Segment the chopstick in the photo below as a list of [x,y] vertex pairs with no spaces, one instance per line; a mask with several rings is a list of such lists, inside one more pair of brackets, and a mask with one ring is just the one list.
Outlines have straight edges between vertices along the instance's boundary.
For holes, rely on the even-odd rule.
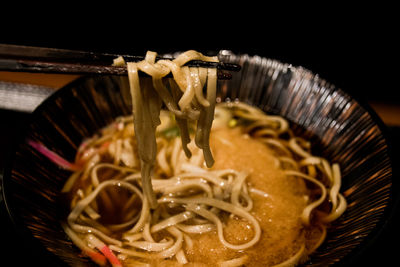
[[[126,67],[122,67],[112,66],[113,59],[121,56],[127,61],[133,61],[137,62],[144,59],[144,56],[122,55],[103,53],[99,53],[61,49],[23,46],[0,44],[0,70],[7,71],[32,72],[53,73],[79,74],[88,75],[86,74],[107,75],[126,75],[127,71]],[[231,79],[231,74],[225,71],[238,71],[241,69],[240,65],[222,62],[209,62],[194,60],[187,63],[186,66],[194,67],[217,68],[218,72],[218,79]],[[158,56],[157,60],[162,58]]]
[[117,67],[109,65],[108,66],[102,65],[83,64],[77,63],[51,62],[44,62],[35,60],[15,59],[0,59],[0,70],[6,71],[27,72],[57,73],[74,74],[84,74],[115,75],[126,75],[127,73],[126,67]]
[[[74,63],[54,62],[44,62],[32,60],[18,59],[0,59],[0,71],[30,72],[43,73],[71,74],[86,75],[92,74],[101,75],[127,75],[127,67],[120,67],[109,65],[98,65]],[[224,67],[220,64],[216,64],[217,62],[192,61],[185,65],[187,66],[196,67],[217,68],[218,79],[224,80],[231,79],[231,74],[220,69]],[[141,76],[146,74],[140,72]],[[205,64],[207,63],[215,63],[213,64]]]

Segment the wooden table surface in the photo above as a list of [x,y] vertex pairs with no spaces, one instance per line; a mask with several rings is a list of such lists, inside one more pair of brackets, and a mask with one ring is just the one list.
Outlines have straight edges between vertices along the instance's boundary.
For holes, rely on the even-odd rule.
[[[12,82],[33,84],[38,85],[45,86],[56,90],[60,88],[79,77],[78,75],[60,74],[53,74],[33,73],[11,72],[0,71],[0,81]],[[368,101],[368,103],[375,111],[387,126],[400,126],[400,105],[385,103],[386,102]]]

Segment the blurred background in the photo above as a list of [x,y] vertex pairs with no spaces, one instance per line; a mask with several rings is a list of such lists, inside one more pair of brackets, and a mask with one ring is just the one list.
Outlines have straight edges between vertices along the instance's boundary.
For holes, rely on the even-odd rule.
[[[295,16],[283,9],[267,9],[265,14],[251,13],[247,17],[237,11],[229,13],[228,17],[212,14],[208,16],[195,13],[188,18],[182,17],[181,13],[171,14],[163,21],[148,19],[149,23],[143,23],[143,19],[137,18],[135,13],[128,17],[123,11],[114,9],[105,16],[100,13],[95,18],[89,17],[85,20],[75,20],[75,13],[63,16],[57,13],[49,13],[44,16],[19,16],[5,21],[14,27],[3,27],[0,36],[0,43],[63,48],[80,50],[126,54],[144,55],[147,50],[152,50],[160,53],[193,49],[208,53],[215,53],[222,49],[227,49],[237,53],[245,53],[263,56],[309,69],[323,78],[355,96],[370,103],[381,111],[395,108],[400,102],[397,92],[398,85],[392,82],[396,79],[394,63],[399,54],[397,50],[399,42],[396,38],[396,25],[398,21],[390,12],[390,7],[383,9],[378,6],[351,8],[346,6],[337,11],[331,7],[326,7],[318,12],[310,12],[300,13]],[[23,17],[25,23],[13,25]],[[77,17],[82,18],[81,12]],[[8,79],[2,75],[1,79]]]
[[[52,13],[39,17],[31,17],[23,23],[15,24],[24,15],[12,16],[7,19],[0,33],[0,44],[10,44],[49,47],[121,54],[144,55],[147,49],[162,53],[195,49],[207,54],[214,54],[223,49],[231,50],[235,53],[243,53],[263,56],[306,68],[350,94],[363,103],[368,104],[379,116],[388,128],[388,135],[396,151],[400,146],[400,98],[398,94],[399,87],[397,70],[398,44],[395,19],[388,13],[372,9],[366,14],[362,8],[344,14],[319,12],[317,16],[294,18],[284,12],[280,12],[281,16],[277,19],[269,16],[276,10],[267,10],[263,16],[243,16],[243,13],[233,12],[228,19],[213,15],[201,17],[208,22],[204,26],[193,24],[191,20],[183,24],[174,20],[161,21],[147,27],[137,24],[134,9],[130,17],[110,18],[89,20],[84,24],[74,19],[74,13],[65,18]],[[12,152],[13,144],[18,142],[17,136],[22,135],[24,127],[29,120],[29,114],[44,98],[79,76],[74,75],[18,73],[0,71],[0,148],[0,176]],[[400,235],[395,225],[400,221],[397,214],[394,220],[376,242],[375,246],[367,249],[364,259],[365,266],[370,266],[376,263],[392,263],[395,253],[392,244]],[[1,253],[11,253],[16,250],[17,242],[13,240],[15,235],[2,202],[0,215],[1,229],[11,229],[0,233],[3,240],[10,240],[9,250]],[[362,19],[355,17],[350,24],[347,19],[353,19],[353,12],[363,13]],[[393,162],[400,163],[396,154]],[[26,260],[20,258],[21,264]]]

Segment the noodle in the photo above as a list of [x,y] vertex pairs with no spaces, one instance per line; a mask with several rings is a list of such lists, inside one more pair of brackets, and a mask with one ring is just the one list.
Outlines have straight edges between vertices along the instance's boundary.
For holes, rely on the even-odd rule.
[[[295,266],[321,245],[326,237],[328,224],[340,217],[346,209],[348,203],[340,192],[341,178],[339,165],[312,154],[310,142],[293,134],[284,118],[265,114],[260,110],[240,102],[216,104],[216,69],[190,68],[182,66],[187,62],[194,59],[217,61],[212,57],[206,57],[194,51],[189,51],[172,60],[156,60],[156,54],[150,51],[143,62],[127,63],[133,108],[133,119],[128,117],[118,118],[114,124],[102,130],[101,134],[86,141],[79,147],[76,158],[83,168],[74,172],[61,191],[70,196],[70,213],[62,226],[74,244],[99,265],[105,265],[107,260],[115,266],[129,265],[150,266],[165,262],[178,265],[190,263],[224,266],[258,265],[279,266]],[[271,168],[282,176],[284,186],[292,186],[291,192],[299,210],[294,220],[295,237],[289,250],[285,244],[279,252],[280,258],[269,258],[259,255],[259,260],[247,254],[262,247],[270,222],[262,220],[277,196],[252,178],[255,174],[251,168],[237,169],[231,166],[216,169],[213,153],[218,156],[218,150],[210,147],[210,135],[216,131],[240,131],[242,138],[253,140],[271,153]],[[196,256],[203,237],[207,240],[214,240],[225,252],[211,262]],[[231,148],[237,146],[236,142],[217,135],[212,138]],[[245,228],[243,239],[231,237],[239,234],[233,231]],[[139,79],[138,71],[146,72],[152,79]],[[274,241],[279,249],[280,237]],[[173,79],[165,78],[172,72]],[[267,208],[260,211],[260,205]],[[103,246],[106,254],[101,254]],[[161,110],[163,105],[168,111]],[[122,59],[118,64],[125,64]]]
[[[209,146],[209,135],[214,113],[216,92],[216,69],[209,69],[207,83],[207,100],[202,97],[202,86],[200,80],[204,80],[205,75],[202,69],[200,78],[199,71],[195,68],[181,67],[190,60],[217,61],[216,57],[206,57],[197,52],[191,50],[182,54],[172,61],[160,60],[155,64],[156,53],[152,52],[148,52],[144,60],[138,63],[128,62],[127,64],[133,107],[134,124],[142,170],[142,179],[144,195],[148,200],[152,209],[156,208],[157,204],[151,185],[151,172],[154,167],[157,147],[155,139],[155,134],[156,128],[160,123],[158,118],[160,113],[160,97],[170,111],[171,110],[177,116],[177,120],[181,133],[182,145],[187,157],[191,156],[190,152],[187,148],[190,139],[187,127],[187,120],[199,117],[199,133],[196,137],[196,144],[203,149],[206,162],[208,167],[211,167],[213,163],[212,155]],[[152,82],[153,86],[147,86],[142,92],[138,74],[139,69],[152,77]],[[170,83],[171,85],[172,97],[161,79],[170,72],[172,72],[175,82]],[[195,100],[195,95],[202,106],[199,113],[192,106]],[[180,97],[177,86],[183,94]]]

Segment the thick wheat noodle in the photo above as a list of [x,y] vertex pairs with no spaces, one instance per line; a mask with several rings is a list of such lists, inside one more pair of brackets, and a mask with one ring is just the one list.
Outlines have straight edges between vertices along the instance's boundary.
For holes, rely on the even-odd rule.
[[321,194],[319,198],[313,202],[307,205],[302,214],[302,221],[306,226],[310,225],[311,219],[311,212],[317,207],[322,204],[326,197],[327,193],[326,187],[319,181],[316,179],[310,176],[305,174],[298,171],[288,170],[284,171],[287,176],[295,176],[300,177],[308,181],[313,183],[318,186],[321,190]]
[[157,252],[164,250],[172,246],[174,242],[172,238],[168,238],[168,240],[164,240],[163,242],[147,241],[136,241],[127,243],[127,245],[132,247],[148,251]]
[[[144,62],[128,63],[132,95],[135,133],[137,140],[137,152],[141,158],[141,170],[138,165],[122,167],[114,164],[124,164],[122,155],[127,148],[120,131],[125,132],[124,125],[132,126],[132,119],[119,118],[115,129],[107,128],[106,138],[98,137],[105,142],[111,142],[114,146],[105,157],[96,154],[85,163],[85,170],[77,171],[66,183],[62,192],[71,192],[78,178],[82,179],[82,186],[75,191],[71,203],[71,211],[63,227],[66,233],[77,246],[99,264],[104,265],[107,259],[87,244],[87,240],[91,235],[104,243],[128,264],[144,264],[136,258],[146,259],[146,263],[151,263],[156,259],[168,259],[185,265],[188,261],[186,250],[195,248],[190,234],[201,234],[214,231],[222,246],[240,252],[233,257],[219,261],[221,266],[236,266],[249,263],[252,259],[240,253],[256,244],[261,238],[261,227],[252,210],[254,197],[272,199],[268,193],[253,187],[246,182],[248,174],[231,169],[211,170],[204,167],[204,163],[212,165],[212,154],[208,143],[215,105],[216,70],[180,68],[188,60],[200,57],[191,51],[175,61],[155,61],[156,53],[148,53]],[[297,252],[276,266],[292,266],[320,246],[325,238],[327,224],[338,218],[347,209],[346,199],[340,194],[341,176],[338,164],[330,164],[326,159],[313,156],[307,141],[295,136],[288,128],[288,122],[281,117],[267,115],[253,107],[237,102],[221,105],[222,108],[231,108],[232,118],[245,120],[249,126],[242,128],[246,134],[268,146],[274,156],[276,167],[283,169],[284,179],[304,179],[312,189],[299,220],[312,231],[319,227],[318,238],[310,244],[302,243],[297,246]],[[103,195],[109,195],[108,200],[111,208],[115,207],[112,200],[119,197],[114,189],[105,190],[111,186],[125,188],[121,210],[124,219],[116,224],[106,224],[98,219],[103,215],[99,204],[94,200],[98,197],[104,202]],[[224,226],[226,222],[222,220],[226,215],[239,217],[248,222],[252,231],[244,243],[234,244],[228,242],[224,236]],[[161,100],[174,115],[181,134],[181,141],[162,139],[159,131],[156,140],[156,128],[159,123]],[[184,155],[191,156],[188,120],[198,119],[195,134],[195,144],[202,149],[205,160],[200,159],[201,149],[193,150],[193,158],[185,161]],[[104,145],[93,139],[84,144],[92,149]],[[138,71],[143,71],[153,77],[139,82]],[[86,148],[79,147],[77,161],[87,154]],[[156,178],[150,179],[157,158]],[[171,71],[175,80],[163,80]],[[300,232],[304,240],[307,227]],[[114,137],[108,130],[118,131]],[[203,95],[202,86],[206,86],[206,94]],[[157,153],[157,143],[161,148]],[[133,145],[127,144],[132,151]]]
[[183,241],[183,236],[182,232],[177,229],[176,227],[172,226],[169,227],[165,229],[177,238],[174,244],[167,249],[164,250],[156,253],[149,253],[134,251],[136,250],[125,249],[120,246],[115,245],[111,245],[109,246],[112,250],[128,255],[136,257],[152,259],[162,259],[169,258],[173,256],[181,249]]
[[[182,117],[175,117],[176,121],[178,128],[179,126],[181,137],[182,149],[184,150],[186,157],[190,158],[192,155],[191,151],[188,149],[188,145],[190,142],[190,138],[187,119],[186,119]],[[174,100],[174,101],[178,102],[182,94],[178,87],[176,83],[171,80],[170,79],[171,90],[172,96]],[[189,114],[188,114],[188,116],[194,116]],[[190,112],[188,111],[186,110],[186,112]]]
[[[98,253],[92,248],[89,247],[76,233],[76,232],[71,229],[67,224],[63,223],[62,226],[65,232],[71,239],[78,248],[79,248],[86,254],[94,261],[100,265],[105,265],[106,261],[106,258],[102,255]],[[96,254],[96,257],[92,256]]]
[[243,256],[229,260],[221,262],[219,264],[220,267],[236,267],[243,266],[246,262],[248,260],[248,256],[247,255],[243,255]]
[[[173,198],[163,197],[165,198],[159,199],[159,203],[176,203],[185,204],[187,209],[202,216],[216,224],[218,229],[218,235],[220,242],[229,248],[239,250],[244,249],[250,247],[256,243],[259,239],[261,235],[261,230],[258,222],[252,215],[242,208],[233,204],[222,201],[217,199],[200,197],[196,198]],[[229,243],[224,239],[223,235],[222,224],[219,218],[214,214],[206,209],[203,208],[199,205],[202,204],[220,209],[244,218],[248,221],[253,225],[254,235],[252,239],[248,242],[244,244],[238,245],[234,245]]]
[[215,229],[215,225],[214,224],[206,223],[204,224],[189,225],[181,224],[177,224],[176,227],[186,233],[191,233],[191,234],[195,233],[196,234],[200,234],[204,233],[209,232]]
[[[201,80],[204,80],[204,75],[202,70],[202,77],[199,77],[199,71],[193,68],[181,67],[186,63],[191,60],[217,61],[216,57],[206,57],[195,51],[188,51],[178,56],[174,61],[162,60],[155,62],[156,54],[153,52],[148,52],[144,61],[137,63],[128,62],[127,65],[132,97],[134,122],[136,135],[138,144],[138,150],[142,168],[142,180],[144,195],[148,200],[151,208],[156,208],[157,204],[151,185],[151,174],[155,162],[157,146],[155,139],[155,129],[159,123],[158,119],[160,106],[158,101],[160,97],[168,108],[177,115],[177,119],[178,125],[181,131],[182,141],[182,146],[187,157],[192,156],[187,146],[190,140],[186,122],[187,118],[195,118],[197,112],[190,106],[196,96],[199,102],[205,106],[203,111],[205,118],[201,120],[202,132],[201,140],[198,144],[203,149],[207,166],[210,167],[214,164],[209,144],[209,136],[215,107],[216,75],[216,69],[208,70],[207,91],[207,102],[200,93],[201,89]],[[176,89],[171,87],[172,93],[171,96],[161,79],[170,72],[172,72],[175,82],[183,93],[178,100]],[[143,71],[153,77],[152,82],[153,86],[148,86],[142,89],[140,85],[138,74],[139,70]]]
[[287,260],[281,263],[277,264],[271,267],[290,267],[294,266],[299,263],[299,262],[304,255],[305,251],[305,244],[302,244],[298,252]]

